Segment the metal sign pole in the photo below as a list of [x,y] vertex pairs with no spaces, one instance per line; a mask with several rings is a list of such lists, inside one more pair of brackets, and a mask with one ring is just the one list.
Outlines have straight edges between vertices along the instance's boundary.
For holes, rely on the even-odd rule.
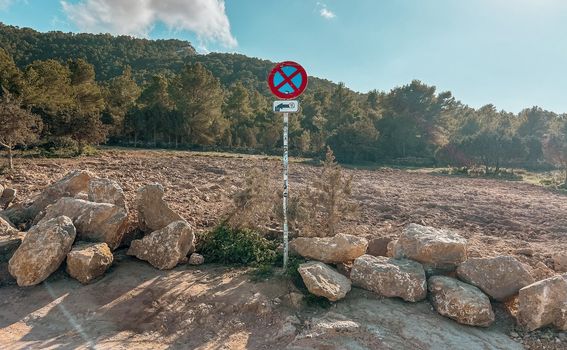
[[287,268],[288,262],[289,247],[288,238],[288,220],[287,216],[288,212],[287,210],[288,204],[288,142],[288,135],[289,117],[288,113],[283,113],[283,120],[284,124],[283,131],[283,177],[284,181],[283,198],[283,216],[284,220],[283,225],[283,233],[284,247],[283,266],[284,270]]
[[301,95],[307,87],[308,83],[308,77],[307,73],[303,67],[297,63],[292,61],[286,61],[276,65],[270,72],[268,76],[268,85],[272,93],[277,97],[283,100],[273,102],[273,112],[283,114],[284,127],[283,132],[283,175],[284,179],[283,200],[283,238],[284,244],[283,265],[284,271],[288,268],[289,252],[288,211],[288,197],[289,193],[288,182],[288,143],[289,113],[299,113],[299,101],[293,100]]

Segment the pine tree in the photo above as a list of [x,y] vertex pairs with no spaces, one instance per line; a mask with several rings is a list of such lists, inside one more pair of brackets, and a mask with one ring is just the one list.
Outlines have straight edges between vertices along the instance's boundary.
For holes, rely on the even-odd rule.
[[184,134],[188,139],[188,143],[196,145],[209,145],[214,144],[219,137],[218,130],[214,130],[214,126],[223,125],[222,109],[223,97],[223,92],[219,81],[201,63],[197,63],[186,66],[184,70],[174,79],[170,91],[176,103],[176,108],[181,112],[183,119],[183,125],[182,129]]
[[23,87],[23,79],[21,71],[18,68],[12,58],[4,49],[0,48],[0,94],[3,94],[4,89],[11,93],[15,95],[19,95],[22,91]]
[[141,90],[133,79],[131,67],[127,66],[121,75],[112,79],[105,88],[106,114],[110,117],[113,128],[112,133],[118,135],[123,131],[124,123],[124,117],[128,111],[135,107],[136,102],[140,96]]
[[168,135],[177,135],[175,128],[177,127],[173,113],[174,104],[170,97],[168,89],[168,81],[162,76],[155,76],[150,84],[143,91],[138,102],[145,112],[145,132],[153,142],[155,148],[157,144],[158,133],[164,133]]
[[229,120],[232,136],[232,141],[236,146],[251,147],[256,147],[256,142],[254,112],[251,105],[251,101],[249,93],[242,83],[237,83],[230,89],[230,93],[223,108],[223,115]]

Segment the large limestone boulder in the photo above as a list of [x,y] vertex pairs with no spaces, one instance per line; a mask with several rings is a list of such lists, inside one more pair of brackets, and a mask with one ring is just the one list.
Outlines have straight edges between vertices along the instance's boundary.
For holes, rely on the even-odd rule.
[[333,237],[317,238],[319,237],[307,238],[303,237],[294,239],[290,243],[290,247],[298,254],[306,258],[328,263],[340,263],[352,261],[357,258],[365,254],[369,242],[364,238],[346,234],[338,234]]
[[126,203],[125,195],[123,190],[118,183],[114,181],[109,179],[104,179],[96,178],[89,181],[88,194],[88,200],[92,202],[103,203],[107,203],[115,205],[125,209],[126,213],[128,211]]
[[87,284],[104,274],[108,268],[112,265],[113,259],[113,255],[110,249],[106,243],[93,243],[83,242],[74,246],[67,255],[66,264],[66,270],[70,276],[78,280],[83,284]]
[[64,216],[60,216],[43,222],[31,228],[27,233],[22,243],[9,262],[9,272],[16,279],[19,286],[30,286],[38,284],[44,280],[55,271],[56,271],[64,260],[71,248],[76,236],[76,231],[71,219]]
[[9,188],[5,188],[4,190],[0,192],[1,193],[0,200],[0,209],[4,209],[8,208],[11,203],[15,200],[17,194],[17,190]]
[[123,208],[107,203],[95,203],[73,198],[62,198],[54,204],[49,206],[46,210],[45,216],[40,222],[44,222],[58,216],[64,215],[71,218],[77,230],[78,239],[83,241],[100,242],[107,243],[112,250],[116,249],[119,245],[122,239],[127,226],[127,214]]
[[88,184],[92,176],[89,172],[83,171],[72,171],[60,180],[46,188],[36,197],[31,202],[14,205],[2,212],[10,221],[17,225],[32,221],[48,206],[56,202],[63,197],[73,197],[81,192],[86,192],[88,188]]
[[360,287],[386,297],[399,297],[407,301],[416,302],[425,299],[427,292],[427,286],[425,272],[421,264],[410,260],[402,259],[401,260],[384,257],[376,257],[369,255],[363,255],[355,260],[353,266],[350,277],[354,286]]
[[495,318],[489,298],[481,291],[477,288],[453,278],[444,276],[432,276],[428,282],[428,288],[431,294],[431,303],[439,314],[451,318],[459,323],[467,325],[487,327],[493,323]]
[[394,247],[394,257],[400,259],[406,258],[417,261],[423,264],[426,269],[438,270],[454,270],[461,262],[465,261],[467,257],[466,248],[467,241],[456,233],[452,231],[414,224],[412,223],[405,228]]
[[518,322],[529,330],[533,330],[550,325],[554,325],[560,329],[567,330],[565,326],[565,308],[567,301],[567,275],[565,276],[555,276],[535,283],[525,287],[519,291],[518,304]]
[[351,281],[346,277],[324,263],[313,261],[299,265],[298,270],[309,292],[317,296],[324,297],[331,301],[337,301],[345,297],[347,293],[351,290]]
[[472,258],[461,264],[457,270],[457,274],[460,279],[479,288],[495,300],[502,301],[518,293],[520,289],[533,283],[534,279],[531,275],[527,267],[512,256],[498,256],[500,257],[476,258]]
[[127,254],[149,262],[153,266],[159,269],[164,270],[173,268],[185,260],[187,255],[194,247],[194,235],[192,227],[185,221],[180,220],[171,223],[162,229],[153,232],[138,240],[133,240]]
[[161,184],[150,184],[139,189],[137,195],[137,209],[139,213],[139,225],[142,230],[146,232],[152,232],[163,228],[176,221],[183,220],[180,215],[171,210],[167,204],[163,199],[164,190]]

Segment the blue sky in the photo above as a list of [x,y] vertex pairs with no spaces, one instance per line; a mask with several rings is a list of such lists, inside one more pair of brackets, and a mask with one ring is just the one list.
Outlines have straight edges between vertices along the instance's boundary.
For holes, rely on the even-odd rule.
[[276,61],[294,60],[303,64],[311,75],[344,82],[352,89],[363,92],[373,89],[386,90],[419,79],[442,90],[451,90],[458,99],[476,108],[491,102],[499,108],[514,112],[535,105],[558,112],[567,112],[567,1],[561,0],[315,0],[228,0],[224,3],[218,0],[0,0],[0,21],[14,25],[31,27],[40,30],[123,32],[153,38],[177,38],[190,40],[202,51],[236,52]]

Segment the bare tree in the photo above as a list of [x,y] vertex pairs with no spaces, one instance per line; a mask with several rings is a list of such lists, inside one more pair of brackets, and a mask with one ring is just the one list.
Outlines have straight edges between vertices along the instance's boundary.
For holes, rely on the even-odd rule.
[[[279,223],[283,222],[283,190],[274,184],[270,176],[270,172],[266,169],[253,168],[246,174],[245,182],[240,190],[233,195],[233,207],[228,217],[227,222],[233,227],[254,229],[261,232],[268,231],[274,232],[270,225],[276,220]],[[311,212],[308,207],[305,197],[299,190],[292,192],[288,199],[288,205],[287,210],[289,226],[292,234],[298,234],[310,222]]]
[[21,145],[26,145],[37,140],[40,131],[42,127],[42,122],[40,117],[21,107],[21,101],[5,90],[0,102],[0,146],[4,147],[8,150],[9,168],[13,170],[13,151],[16,146]]
[[334,236],[337,232],[337,227],[340,221],[347,216],[353,214],[356,210],[356,206],[350,201],[352,186],[352,177],[348,177],[343,175],[341,167],[337,163],[331,148],[328,147],[324,164],[321,174],[313,183],[308,195],[312,210],[317,212],[316,216],[319,220],[323,230],[319,231],[319,235],[326,236]]
[[257,229],[267,224],[273,209],[274,203],[275,188],[270,182],[269,174],[265,169],[253,168],[245,175],[245,182],[240,190],[232,196],[233,204],[233,208],[227,220],[230,225],[234,227],[243,228]]

